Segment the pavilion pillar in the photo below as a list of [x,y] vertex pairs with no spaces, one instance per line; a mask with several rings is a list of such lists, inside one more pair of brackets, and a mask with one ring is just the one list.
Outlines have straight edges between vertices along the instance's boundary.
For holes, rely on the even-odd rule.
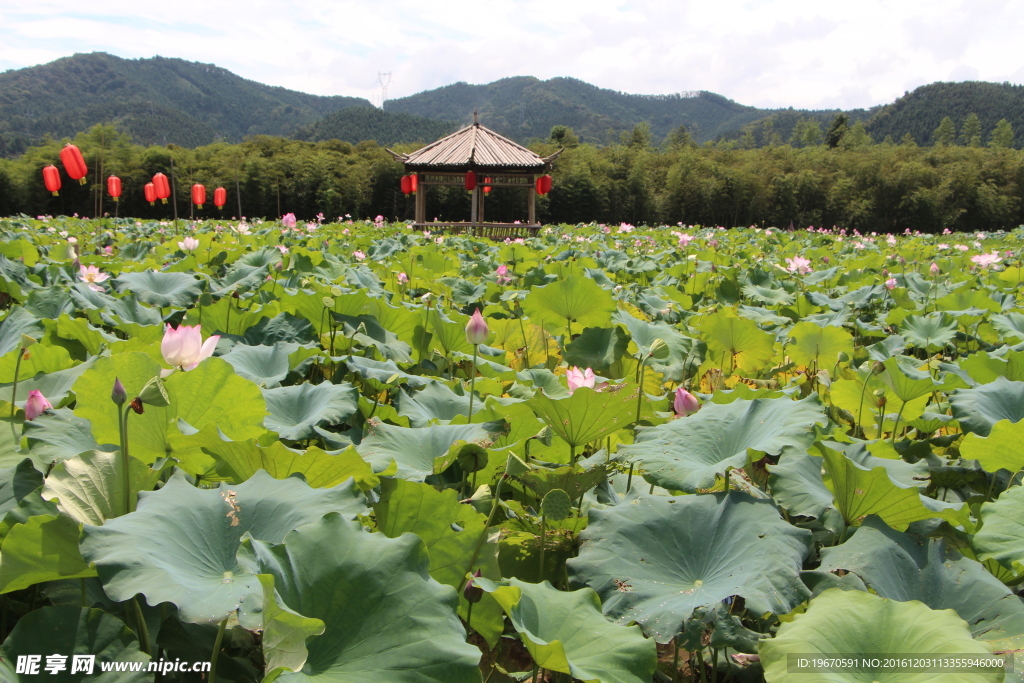
[[426,184],[421,180],[418,184],[415,200],[415,222],[419,224],[425,223],[425,214]]
[[528,223],[531,225],[536,224],[536,192],[535,185],[532,183],[528,190]]
[[471,215],[470,219],[471,225],[475,226],[478,221],[479,193],[479,185],[471,191]]

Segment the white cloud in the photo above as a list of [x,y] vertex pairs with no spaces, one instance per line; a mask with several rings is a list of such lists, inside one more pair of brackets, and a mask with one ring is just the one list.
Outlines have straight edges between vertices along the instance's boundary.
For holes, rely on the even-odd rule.
[[230,0],[214,3],[191,0],[133,5],[113,0],[95,0],[86,5],[68,0],[38,0],[22,9],[0,8],[5,41],[0,44],[0,69],[27,67],[77,52],[104,51],[131,59],[159,55],[217,64],[250,79],[314,93],[379,98],[378,71],[393,72],[390,97],[399,97],[462,80],[479,84],[514,75],[575,77],[605,88],[648,94],[705,89],[750,105],[805,108],[862,107],[888,102],[914,86],[938,80],[1020,81],[1024,62],[1016,43],[1024,28],[1024,0],[904,0],[898,3],[870,0],[853,5],[804,0],[665,0],[613,2],[573,0],[451,0],[441,3],[388,0],[377,2],[295,0],[289,3]]

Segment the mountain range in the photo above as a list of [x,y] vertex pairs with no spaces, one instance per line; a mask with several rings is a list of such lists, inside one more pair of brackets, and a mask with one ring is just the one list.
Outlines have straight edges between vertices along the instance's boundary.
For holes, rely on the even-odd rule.
[[850,125],[860,121],[876,142],[888,138],[898,141],[908,134],[920,144],[931,144],[934,130],[947,115],[959,129],[969,114],[976,113],[981,123],[983,140],[1003,117],[1018,131],[1024,130],[1024,86],[981,82],[939,83],[923,86],[887,105],[849,111],[755,108],[704,90],[664,95],[636,95],[600,88],[573,78],[538,79],[526,76],[506,78],[484,85],[457,83],[386,102],[382,111],[363,98],[312,95],[245,79],[215,65],[162,57],[128,60],[101,52],[65,57],[47,64],[0,73],[0,156],[17,156],[44,137],[70,137],[98,123],[114,123],[140,144],[199,146],[221,140],[236,142],[248,136],[264,134],[313,141],[339,139],[354,143],[371,139],[382,145],[432,141],[472,121],[474,109],[487,127],[520,142],[548,138],[553,125],[569,126],[580,141],[607,145],[642,123],[648,124],[651,141],[658,144],[681,125],[695,142],[739,138],[756,131],[755,144],[787,141],[801,121],[814,120],[824,132],[839,113],[846,114]]

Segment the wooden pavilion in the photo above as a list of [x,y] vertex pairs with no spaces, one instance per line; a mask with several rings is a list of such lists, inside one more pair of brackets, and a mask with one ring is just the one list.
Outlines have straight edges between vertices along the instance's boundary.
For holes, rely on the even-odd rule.
[[[473,124],[407,155],[388,150],[394,158],[404,164],[406,173],[416,175],[415,216],[413,227],[422,229],[443,228],[455,233],[470,232],[478,236],[499,237],[522,237],[535,235],[541,226],[536,219],[537,177],[550,171],[550,163],[561,153],[561,149],[545,158],[479,124],[475,111]],[[426,221],[426,196],[429,188],[436,186],[461,186],[471,190],[471,213],[469,222]],[[519,188],[527,192],[528,217],[525,223],[486,222],[484,215],[485,187]]]

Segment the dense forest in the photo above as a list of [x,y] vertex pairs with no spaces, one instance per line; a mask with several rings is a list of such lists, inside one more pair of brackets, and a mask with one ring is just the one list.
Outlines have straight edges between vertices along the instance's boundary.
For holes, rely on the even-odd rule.
[[[918,146],[909,136],[899,143],[873,142],[862,121],[852,125],[840,114],[825,129],[802,123],[805,134],[798,142],[756,146],[749,140],[697,145],[681,127],[655,146],[648,126],[641,124],[609,145],[581,144],[571,127],[557,126],[531,147],[543,156],[565,147],[553,168],[553,191],[538,201],[538,217],[545,223],[672,224],[795,226],[830,226],[882,231],[996,230],[1024,225],[1024,152],[1014,149],[1013,125],[1004,120],[981,133],[982,145],[974,145],[977,115],[959,122],[943,119],[937,128],[954,130],[934,146]],[[174,174],[178,214],[182,217],[277,217],[289,211],[308,221],[323,213],[328,220],[349,216],[358,219],[380,215],[395,220],[412,219],[412,199],[398,190],[403,167],[375,142],[303,141],[259,135],[237,144],[222,142],[191,149],[171,145],[141,147],[113,126],[97,126],[75,138],[90,166],[92,184],[81,186],[66,180],[59,197],[53,197],[42,187],[41,168],[57,161],[62,142],[51,140],[31,148],[18,159],[0,160],[0,214],[98,214],[103,178],[112,173],[122,178],[125,193],[115,210],[123,216],[167,219],[173,216],[174,205],[150,205],[142,198],[142,187],[157,171]],[[469,216],[469,196],[457,187],[428,194],[428,216],[461,221]],[[489,220],[525,220],[524,193],[498,187],[487,200],[486,215]],[[193,183],[228,189],[229,203],[220,213],[209,203],[201,211],[189,205],[187,188]],[[112,215],[116,206],[106,197],[101,208]],[[404,145],[398,151],[413,151],[415,145]]]
[[390,145],[413,142],[427,143],[454,132],[458,128],[454,123],[401,113],[388,112],[374,107],[349,107],[326,116],[314,123],[297,130],[292,137],[299,140],[315,141],[338,140],[354,143],[371,139],[381,145]]

